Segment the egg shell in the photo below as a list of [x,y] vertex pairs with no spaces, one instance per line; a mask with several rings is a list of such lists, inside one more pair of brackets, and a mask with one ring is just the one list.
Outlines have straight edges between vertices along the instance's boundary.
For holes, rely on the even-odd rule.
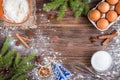
[[106,19],[110,22],[114,22],[117,18],[118,16],[116,12],[112,10],[110,11],[106,14]]
[[120,14],[120,0],[115,7],[115,11],[119,14]]
[[99,11],[95,9],[96,10],[91,10],[89,13],[89,18],[93,21],[98,21],[96,20],[100,19],[101,15],[100,11]]
[[109,11],[110,9],[110,5],[106,2],[100,2],[98,5],[98,10],[103,13],[105,13]]
[[119,0],[106,0],[106,3],[107,1],[110,5],[114,5],[117,4]]
[[[100,31],[105,31],[109,29],[116,21],[120,19],[120,14],[118,17],[115,21],[109,23],[108,27],[106,29],[102,29],[98,28],[97,24],[95,23],[97,22],[92,21],[89,17],[89,12],[88,14],[88,18],[89,20],[94,26],[95,27]],[[114,10],[115,9],[115,5],[111,5],[113,6],[109,6],[111,7],[110,10]],[[102,13],[101,18],[105,18],[106,14],[107,13]],[[99,2],[98,5],[95,5],[97,6],[90,10],[98,9]],[[105,0],[103,0],[99,3],[104,2],[105,2]],[[120,1],[119,2],[120,4]],[[117,5],[117,4],[116,3],[116,5]],[[119,9],[119,8],[118,7],[118,9]]]
[[102,30],[104,30],[108,28],[109,23],[107,19],[102,18],[98,20],[97,23],[97,27]]

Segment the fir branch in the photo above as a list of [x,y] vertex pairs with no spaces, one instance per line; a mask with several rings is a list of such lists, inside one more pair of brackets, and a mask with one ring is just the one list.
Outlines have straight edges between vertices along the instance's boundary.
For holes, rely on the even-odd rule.
[[16,69],[15,73],[25,73],[25,72],[33,67],[33,65],[30,65],[28,66],[25,65],[20,68]]
[[64,2],[62,6],[61,6],[57,16],[58,16],[57,19],[58,20],[60,20],[64,17],[66,9],[67,3],[68,2]]
[[78,0],[69,0],[70,8],[74,11],[76,11],[78,9],[79,5],[80,5]]
[[88,3],[92,2],[90,1],[92,0],[83,0],[83,2]]
[[90,9],[89,5],[87,4],[92,0],[84,0],[84,6],[85,4],[84,9],[84,14],[87,15]]
[[17,73],[13,76],[12,76],[11,80],[16,80],[16,78],[20,76],[22,73]]
[[2,50],[1,49],[2,56],[0,53],[0,71],[2,71],[2,73],[0,73],[0,80],[24,80],[29,76],[26,71],[27,71],[32,68],[34,64],[31,63],[32,64],[27,64],[30,63],[31,60],[34,58],[35,54],[31,54],[24,58],[21,58],[23,57],[18,54],[15,54],[15,50],[13,48],[12,50],[8,49],[9,44],[10,40],[10,37],[8,37],[3,45]]
[[82,13],[84,9],[84,4],[80,2],[79,1],[79,6],[78,11],[77,9],[74,15],[75,15],[75,18],[78,18]]
[[74,13],[74,15],[77,19],[80,15],[81,17],[82,12],[83,13],[86,15],[88,13],[89,9],[89,5],[87,4],[92,0],[51,0],[51,2],[50,3],[46,3],[48,4],[42,8],[44,9],[42,10],[47,11],[54,9],[58,9],[59,8],[57,16],[57,20],[60,20],[64,17],[66,9],[68,8],[66,7],[70,7],[70,8]]
[[0,68],[3,64],[3,62],[1,54],[0,57]]
[[16,78],[15,80],[24,80],[29,77],[28,75],[24,74],[22,74],[22,75]]
[[26,66],[22,65],[24,66],[21,66],[21,70],[22,69],[25,71],[32,68],[34,65],[32,64],[26,64]]
[[58,8],[62,3],[63,5],[64,0],[53,0],[53,1],[44,6],[43,10],[47,11]]
[[15,52],[14,48],[13,50],[8,51],[8,53],[3,57],[3,61],[4,65],[9,66],[7,67],[11,66],[13,59],[14,56],[13,55]]
[[0,80],[4,80],[4,79],[3,75],[0,75]]
[[84,4],[86,5],[84,8],[85,11],[84,14],[87,15],[90,9],[88,5]]
[[20,54],[16,54],[15,60],[14,63],[14,67],[18,67],[16,66],[20,63],[21,57],[21,55]]
[[7,37],[5,43],[3,45],[2,49],[0,53],[2,56],[7,52],[9,45],[9,43],[11,39],[10,37]]
[[20,67],[27,64],[27,62],[31,61],[35,56],[35,55],[36,54],[32,53],[30,54],[25,58],[22,60],[18,66],[19,67]]

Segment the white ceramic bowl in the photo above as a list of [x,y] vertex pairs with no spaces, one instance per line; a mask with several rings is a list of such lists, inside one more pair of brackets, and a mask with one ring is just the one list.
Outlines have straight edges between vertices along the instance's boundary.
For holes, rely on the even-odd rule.
[[108,52],[104,51],[97,51],[99,52],[95,52],[92,57],[91,60],[91,64],[94,69],[98,72],[104,72],[111,68],[112,64],[113,60],[112,62],[112,57]]

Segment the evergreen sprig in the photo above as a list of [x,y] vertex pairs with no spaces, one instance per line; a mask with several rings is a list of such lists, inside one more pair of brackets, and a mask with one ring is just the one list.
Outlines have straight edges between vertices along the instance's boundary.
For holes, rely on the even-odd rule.
[[64,17],[66,9],[68,8],[66,7],[70,7],[70,8],[74,13],[75,18],[79,18],[77,17],[81,16],[82,13],[86,15],[88,13],[89,9],[89,5],[87,4],[91,1],[89,0],[51,0],[51,2],[47,3],[43,8],[44,11],[49,11],[53,9],[59,9],[58,12],[57,16],[57,20],[60,20]]
[[24,80],[28,77],[29,77],[28,73],[26,72],[34,66],[31,62],[31,61],[35,56],[35,54],[33,53],[29,54],[27,57],[23,58],[20,54],[16,53],[17,52],[13,49],[9,49],[9,43],[11,39],[12,38],[8,37],[7,38],[4,44],[3,45],[3,46],[0,53],[0,80]]

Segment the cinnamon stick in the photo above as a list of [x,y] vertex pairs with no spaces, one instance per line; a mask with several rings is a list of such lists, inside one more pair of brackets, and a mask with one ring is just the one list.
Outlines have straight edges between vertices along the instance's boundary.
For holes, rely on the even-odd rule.
[[104,46],[110,41],[110,38],[106,38],[108,39],[105,39],[102,43],[103,47]]
[[99,39],[112,38],[118,36],[118,34],[116,30],[115,30],[109,35],[104,35],[98,36],[98,40]]
[[23,37],[22,35],[21,37],[23,40],[31,42],[33,40]]
[[17,34],[14,35],[23,43],[23,44],[26,48],[30,48],[24,40]]
[[[23,37],[24,36],[20,36],[23,40],[31,42],[33,40]],[[17,38],[16,35],[13,35],[14,38]]]

